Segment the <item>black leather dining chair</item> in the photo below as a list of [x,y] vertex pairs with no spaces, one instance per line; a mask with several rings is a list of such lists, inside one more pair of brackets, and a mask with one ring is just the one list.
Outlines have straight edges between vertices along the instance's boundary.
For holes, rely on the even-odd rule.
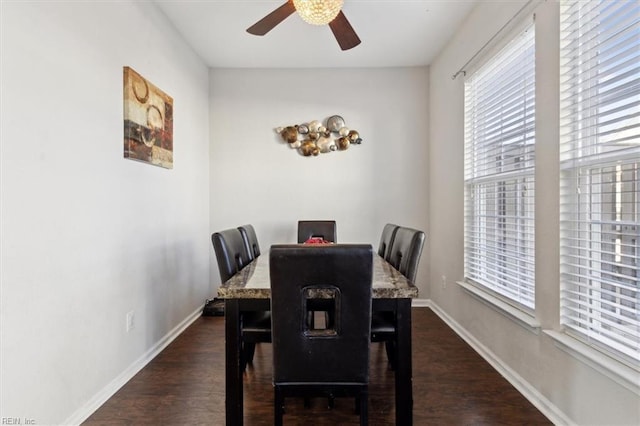
[[[273,351],[274,425],[282,425],[285,397],[339,396],[356,397],[356,407],[359,412],[361,426],[368,423],[369,343],[371,322],[372,264],[373,249],[370,245],[338,245],[273,245],[270,251],[270,268],[272,315]],[[335,306],[335,321],[332,327],[315,329],[307,320],[308,303],[319,298],[331,301]]]
[[[388,262],[414,284],[419,263],[425,240],[425,236],[424,232],[414,229],[405,227],[398,227],[390,250],[388,251],[389,257]],[[391,312],[381,311],[383,312],[377,312],[372,316],[371,339],[372,342],[385,342],[387,356],[392,368],[395,369],[396,362],[394,357],[395,351],[395,344],[397,336],[395,320],[395,315]]]
[[221,281],[223,284],[225,282],[248,264],[250,260],[242,235],[238,229],[229,229],[213,233],[211,237],[214,250],[216,255]]
[[[238,228],[212,233],[212,242],[216,256],[221,279],[223,283],[228,280],[247,265],[251,260],[241,232]],[[241,363],[243,371],[253,360],[256,343],[265,342],[271,342],[271,324],[270,311],[249,311],[241,313],[242,356]]]
[[257,237],[255,230],[253,226],[249,224],[237,227],[241,234],[250,260],[253,260],[259,256],[260,256],[260,249]]
[[336,221],[332,220],[302,220],[298,222],[298,228],[297,243],[303,243],[313,237],[320,237],[327,241],[335,243],[337,242],[336,229]]
[[391,248],[393,244],[397,230],[399,227],[398,225],[387,223],[384,227],[381,236],[378,248],[378,255],[384,259],[388,261],[391,252]]
[[[300,220],[298,223],[298,243],[303,243],[313,237],[318,237],[330,242],[335,243],[337,242],[336,221],[332,220]],[[315,312],[324,312],[325,322],[331,322],[333,317],[332,308],[324,300],[314,300],[309,305],[309,313],[308,311],[309,320],[313,323],[315,320]]]
[[390,250],[388,263],[389,262],[410,281],[414,284],[425,240],[425,236],[424,232],[414,229],[406,227],[398,227],[394,240]]

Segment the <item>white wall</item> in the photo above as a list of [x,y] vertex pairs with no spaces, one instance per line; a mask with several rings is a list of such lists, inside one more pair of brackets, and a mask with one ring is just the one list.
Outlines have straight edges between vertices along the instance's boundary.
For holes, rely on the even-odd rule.
[[[1,22],[2,30],[1,227],[1,418],[33,419],[38,425],[80,421],[148,359],[150,355],[192,317],[212,293],[209,280],[208,70],[153,5],[143,2],[2,2]],[[123,158],[122,66],[132,67],[174,98],[174,170],[168,170]],[[125,316],[128,311],[135,311],[135,329],[125,332]]]
[[[483,2],[476,8],[456,35],[433,63],[430,70],[430,133],[429,192],[431,199],[428,217],[430,233],[427,262],[430,266],[430,294],[435,307],[461,334],[494,363],[540,408],[557,423],[588,425],[640,424],[640,400],[636,393],[555,346],[552,340],[544,333],[535,334],[480,302],[454,283],[463,279],[463,98],[464,78],[450,79],[453,74],[521,8],[522,2]],[[547,1],[536,9],[536,141],[537,145],[536,202],[536,317],[544,329],[558,329],[559,292],[558,227],[558,64],[559,10],[557,1]],[[447,286],[441,286],[442,274],[447,277]]]
[[[428,68],[403,68],[398,69],[328,69],[318,70],[276,69],[213,69],[210,74],[211,140],[211,231],[215,231],[250,223],[255,227],[262,251],[266,253],[272,243],[296,243],[297,221],[301,219],[336,219],[338,241],[371,243],[376,250],[384,223],[391,222],[424,230],[428,237],[428,146]],[[303,123],[316,119],[323,121],[334,113],[343,116],[348,127],[358,130],[364,140],[361,145],[313,157],[304,157],[288,147],[275,131],[276,127]],[[426,262],[421,262],[417,280],[421,298],[428,298]],[[212,283],[217,286],[220,281],[217,266],[214,261],[211,272]]]

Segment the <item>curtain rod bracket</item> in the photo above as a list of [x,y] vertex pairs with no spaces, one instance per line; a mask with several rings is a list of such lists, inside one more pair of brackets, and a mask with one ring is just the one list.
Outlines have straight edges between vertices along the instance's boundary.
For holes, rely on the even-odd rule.
[[461,70],[457,72],[453,75],[452,76],[452,80],[454,80],[456,79],[458,75],[462,74],[465,78],[466,76],[466,71],[462,70]]

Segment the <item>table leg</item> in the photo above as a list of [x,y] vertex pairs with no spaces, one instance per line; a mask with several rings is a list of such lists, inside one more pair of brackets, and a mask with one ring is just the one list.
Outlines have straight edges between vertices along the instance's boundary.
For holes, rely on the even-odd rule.
[[241,426],[243,422],[243,390],[242,373],[240,363],[241,339],[239,301],[236,299],[225,299],[225,306],[225,399],[226,421],[226,426]]
[[396,313],[396,330],[397,334],[396,351],[395,390],[396,400],[396,424],[405,426],[412,425],[413,420],[412,375],[412,358],[411,335],[411,299],[398,299]]

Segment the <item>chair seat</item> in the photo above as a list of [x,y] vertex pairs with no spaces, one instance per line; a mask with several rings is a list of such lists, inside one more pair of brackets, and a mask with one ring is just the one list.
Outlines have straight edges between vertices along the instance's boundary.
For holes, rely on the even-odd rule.
[[393,335],[396,333],[396,329],[392,312],[376,312],[372,314],[372,322],[371,329],[372,341],[379,341],[378,338],[386,339],[389,335]]
[[271,322],[271,315],[270,311],[248,311],[242,313],[242,343],[243,347],[242,352],[241,367],[243,372],[248,364],[252,364],[255,351],[256,343],[272,343]]
[[376,312],[372,314],[371,339],[372,342],[385,342],[385,347],[388,359],[392,370],[396,369],[395,349],[396,329],[393,312]]
[[259,340],[262,342],[271,342],[271,315],[270,311],[258,311],[254,312],[243,312],[243,319],[242,332],[243,336],[250,335],[257,337],[260,336],[264,336],[264,338],[268,338],[268,340]]

